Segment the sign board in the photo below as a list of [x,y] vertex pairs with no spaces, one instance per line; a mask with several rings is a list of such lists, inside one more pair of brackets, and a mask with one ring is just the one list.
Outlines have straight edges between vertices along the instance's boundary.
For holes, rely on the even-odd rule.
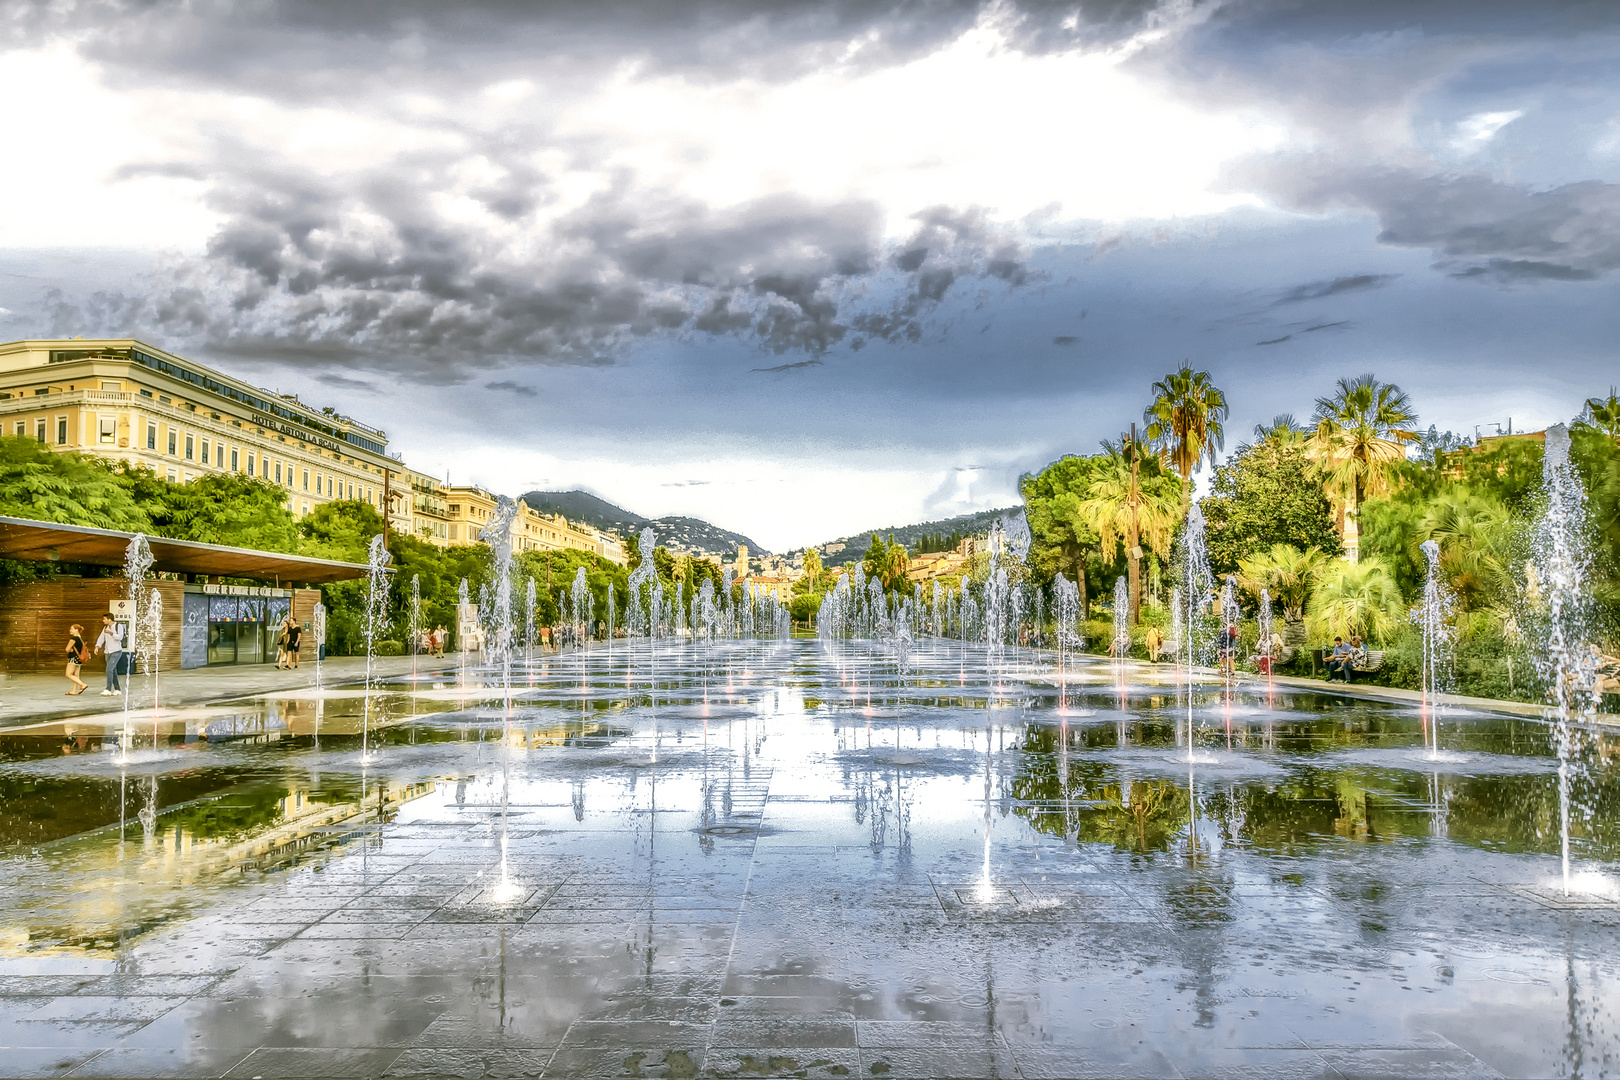
[[133,603],[127,598],[113,599],[109,604],[109,612],[114,616],[115,620],[127,621],[133,617]]

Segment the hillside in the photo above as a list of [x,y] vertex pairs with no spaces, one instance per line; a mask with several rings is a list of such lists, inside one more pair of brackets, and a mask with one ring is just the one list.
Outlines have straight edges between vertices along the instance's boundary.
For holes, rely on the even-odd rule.
[[973,534],[987,532],[995,521],[1004,514],[1021,511],[1021,506],[977,512],[951,518],[906,525],[894,525],[862,530],[841,538],[818,545],[824,552],[828,543],[845,543],[844,550],[824,556],[824,565],[837,566],[858,560],[865,552],[872,533],[876,532],[887,541],[892,533],[894,539],[914,551],[918,541],[924,534]]
[[681,516],[647,519],[581,489],[557,492],[531,491],[519,497],[531,508],[541,513],[562,514],[565,518],[626,536],[649,526],[653,529],[659,545],[672,549],[722,557],[728,561],[734,557],[739,544],[745,544],[753,555],[767,552],[745,535],[720,528],[700,519]]
[[557,492],[532,491],[518,497],[534,511],[549,514],[560,514],[572,522],[578,522],[624,535],[645,525],[646,519],[581,489]]

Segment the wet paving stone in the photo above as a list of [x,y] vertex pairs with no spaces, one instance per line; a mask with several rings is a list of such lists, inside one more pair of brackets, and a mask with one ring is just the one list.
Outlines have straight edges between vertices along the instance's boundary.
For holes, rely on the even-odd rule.
[[[1185,762],[1185,696],[1163,672],[1137,668],[1122,695],[1110,672],[1058,694],[1044,658],[1025,653],[994,677],[959,645],[917,644],[906,673],[881,645],[801,642],[660,643],[657,701],[650,689],[651,646],[536,659],[535,690],[512,727],[490,705],[392,691],[372,707],[396,710],[364,763],[358,753],[359,696],[335,697],[294,720],[278,746],[199,740],[181,723],[144,757],[120,768],[112,740],[72,754],[42,754],[0,732],[0,795],[26,816],[32,778],[48,774],[115,814],[12,857],[0,896],[0,1074],[126,1076],[1107,1077],[1598,1076],[1620,1074],[1619,823],[1600,794],[1620,779],[1620,737],[1591,733],[1571,893],[1559,879],[1558,792],[1544,725],[1486,714],[1446,723],[1446,760],[1423,759],[1419,717],[1394,705],[1248,688],[1196,690],[1198,760]],[[154,811],[117,826],[118,795]],[[197,774],[210,775],[210,814],[197,810]],[[272,697],[240,707],[286,710]]]

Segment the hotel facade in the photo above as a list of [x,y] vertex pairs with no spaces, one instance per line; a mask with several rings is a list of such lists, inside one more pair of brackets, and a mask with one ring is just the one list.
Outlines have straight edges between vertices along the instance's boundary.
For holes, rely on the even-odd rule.
[[[293,396],[270,392],[134,339],[29,340],[0,344],[0,433],[33,438],[52,449],[77,451],[146,468],[172,483],[185,483],[207,474],[233,474],[273,483],[285,491],[287,509],[299,518],[330,501],[357,498],[387,516],[391,529],[443,546],[478,542],[481,525],[494,510],[494,495],[476,488],[452,487],[410,468],[388,450],[386,432],[334,411],[309,407]],[[515,550],[587,549],[622,564],[625,557],[617,537],[523,508],[514,531]]]

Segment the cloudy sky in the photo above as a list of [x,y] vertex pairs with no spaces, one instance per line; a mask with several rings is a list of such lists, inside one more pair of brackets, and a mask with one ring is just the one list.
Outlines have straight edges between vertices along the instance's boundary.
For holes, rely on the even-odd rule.
[[1549,0],[890,0],[628,0],[320,2],[316,0],[0,0],[0,91],[9,161],[0,174],[0,337],[132,335],[385,427],[411,466],[507,492],[583,485],[640,513],[700,515],[778,550],[867,526],[939,517],[1014,501],[1017,475],[1068,451],[1089,452],[1140,417],[1150,383],[1185,360],[1210,371],[1233,402],[1229,441],[1283,410],[1303,416],[1336,378],[1371,371],[1410,390],[1423,421],[1470,434],[1565,419],[1620,377],[1620,5]]

